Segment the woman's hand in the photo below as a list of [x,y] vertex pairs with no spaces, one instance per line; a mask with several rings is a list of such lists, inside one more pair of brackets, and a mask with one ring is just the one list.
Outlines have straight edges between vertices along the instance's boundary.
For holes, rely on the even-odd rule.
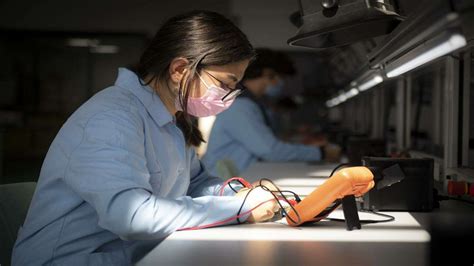
[[247,222],[253,223],[264,222],[270,220],[275,214],[279,210],[279,206],[271,193],[265,190],[260,187],[257,187],[251,190],[247,188],[241,189],[235,196],[244,198],[250,192],[246,200],[245,205],[253,208],[258,205],[264,203],[252,211],[250,215],[247,219]]

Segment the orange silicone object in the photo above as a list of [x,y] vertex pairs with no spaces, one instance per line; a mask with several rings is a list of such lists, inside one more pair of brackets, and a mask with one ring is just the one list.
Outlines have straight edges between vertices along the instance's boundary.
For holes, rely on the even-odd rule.
[[332,177],[327,180],[320,186],[313,191],[310,195],[305,198],[298,204],[294,208],[301,218],[299,222],[295,211],[291,210],[288,214],[293,220],[299,223],[294,223],[287,217],[286,219],[289,225],[293,226],[297,226],[303,223],[315,220],[315,217],[336,200],[348,195],[354,195],[357,197],[361,196],[374,187],[373,174],[367,167],[349,167],[336,172]]

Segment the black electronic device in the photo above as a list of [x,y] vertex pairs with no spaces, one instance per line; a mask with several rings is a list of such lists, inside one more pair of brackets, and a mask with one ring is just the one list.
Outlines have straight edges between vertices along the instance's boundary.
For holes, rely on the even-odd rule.
[[433,159],[420,159],[408,158],[404,159],[396,158],[364,157],[362,160],[364,166],[370,168],[374,173],[375,187],[363,196],[362,209],[377,211],[431,211],[433,208],[433,171],[434,163]]
[[350,138],[347,143],[347,155],[350,165],[361,165],[363,157],[367,156],[374,157],[386,157],[386,141],[382,139],[358,138]]

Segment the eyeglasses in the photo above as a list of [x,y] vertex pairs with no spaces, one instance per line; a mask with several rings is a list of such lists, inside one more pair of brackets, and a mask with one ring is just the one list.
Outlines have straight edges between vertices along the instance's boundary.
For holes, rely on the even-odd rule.
[[223,82],[211,74],[209,72],[205,71],[207,74],[220,83],[220,86],[225,90],[229,92],[220,99],[224,102],[226,102],[235,99],[236,97],[242,93],[245,88],[244,86],[239,83],[236,84],[235,88],[231,88]]

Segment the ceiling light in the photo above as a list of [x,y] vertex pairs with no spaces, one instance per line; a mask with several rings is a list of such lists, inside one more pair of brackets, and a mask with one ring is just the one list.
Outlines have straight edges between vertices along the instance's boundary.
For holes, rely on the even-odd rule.
[[392,63],[388,64],[386,68],[387,77],[392,78],[398,76],[436,59],[452,52],[462,47],[466,46],[467,42],[464,36],[458,33],[454,33],[446,36],[446,34],[442,35],[444,37],[439,37],[428,42],[423,43],[422,45],[412,50]]
[[358,87],[360,91],[364,91],[369,89],[377,85],[383,81],[383,79],[381,75],[376,75],[367,81],[363,83]]

